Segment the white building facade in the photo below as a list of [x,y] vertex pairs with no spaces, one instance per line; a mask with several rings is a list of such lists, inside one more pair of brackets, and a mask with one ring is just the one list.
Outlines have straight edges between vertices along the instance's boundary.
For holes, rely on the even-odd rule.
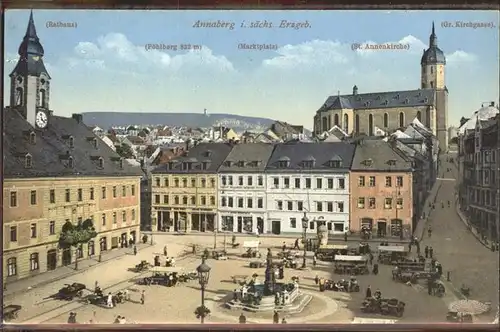
[[306,233],[317,233],[318,223],[324,223],[331,234],[342,234],[349,230],[349,200],[350,196],[349,183],[349,170],[354,154],[355,146],[344,142],[330,142],[326,143],[299,143],[278,145],[275,149],[266,169],[267,191],[267,230],[273,234],[292,233],[303,234],[302,220],[305,214],[308,220]]
[[252,234],[269,232],[266,226],[267,215],[266,194],[266,179],[264,171],[268,160],[274,148],[272,144],[258,143],[252,143],[248,144],[236,144],[231,152],[218,170],[218,199],[219,231],[225,231],[239,233],[250,233]]

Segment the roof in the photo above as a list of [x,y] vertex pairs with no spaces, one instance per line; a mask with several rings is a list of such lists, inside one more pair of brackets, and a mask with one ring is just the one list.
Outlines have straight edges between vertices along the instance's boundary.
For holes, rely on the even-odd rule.
[[220,172],[236,172],[240,173],[249,172],[260,172],[264,171],[268,161],[274,149],[274,145],[265,143],[246,143],[235,145],[218,170]]
[[161,165],[152,170],[152,174],[164,174],[169,173],[184,174],[215,173],[226,158],[234,146],[228,143],[199,143],[199,144],[191,148],[185,155],[174,158],[172,161],[165,165]]
[[[299,171],[331,173],[335,173],[340,172],[344,173],[350,169],[354,153],[355,145],[344,142],[319,142],[313,143],[295,142],[291,143],[278,144],[275,148],[266,168],[266,172],[295,172]],[[308,167],[308,162],[313,165]],[[286,160],[288,157],[289,161]]]
[[360,140],[356,147],[351,169],[353,171],[384,171],[388,172],[393,171],[412,171],[412,166],[411,161],[400,153],[399,153],[392,147],[390,142],[386,142],[382,140]]
[[[120,164],[121,157],[91,131],[84,123],[74,118],[68,118],[57,116],[49,116],[48,126],[42,130],[33,128],[15,109],[5,109],[4,114],[4,177],[9,178],[29,178],[75,176],[105,176],[109,177],[128,176],[142,176],[142,170],[122,161],[123,169]],[[25,157],[28,153],[32,158],[32,168],[25,168]],[[33,132],[36,142],[30,142],[29,137]],[[73,168],[69,167],[70,156],[73,160]],[[103,161],[102,169],[98,163],[100,157]],[[73,137],[73,147],[69,144]],[[97,148],[93,143],[96,138]]]
[[421,65],[434,64],[446,64],[445,56],[442,50],[438,48],[437,41],[437,37],[435,33],[434,21],[432,24],[432,30],[431,34],[429,38],[429,48],[426,50],[424,50],[421,60]]
[[337,96],[329,96],[318,112],[343,108],[359,110],[367,109],[412,107],[433,105],[434,103],[435,89],[419,89],[417,90],[381,92],[361,94],[356,93],[356,94]]

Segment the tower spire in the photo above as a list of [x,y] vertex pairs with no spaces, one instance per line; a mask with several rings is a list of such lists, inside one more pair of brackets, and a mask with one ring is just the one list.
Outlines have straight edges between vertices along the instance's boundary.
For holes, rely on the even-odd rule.
[[29,20],[25,37],[32,38],[38,38],[37,33],[36,35],[36,30],[34,22],[33,14],[33,10],[31,8]]
[[437,47],[437,37],[435,33],[435,29],[434,20],[432,23],[432,31],[429,40],[429,47]]

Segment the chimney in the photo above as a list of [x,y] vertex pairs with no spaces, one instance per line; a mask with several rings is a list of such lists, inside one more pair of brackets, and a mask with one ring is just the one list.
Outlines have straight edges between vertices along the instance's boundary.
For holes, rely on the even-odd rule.
[[353,94],[355,97],[358,93],[358,87],[355,85],[354,85],[353,90]]
[[189,151],[190,145],[190,139],[187,139],[186,142],[185,150],[186,152]]
[[81,123],[83,119],[82,114],[74,114],[73,113],[72,118],[78,122],[76,123]]
[[495,106],[495,102],[493,101],[491,101],[490,104],[491,107],[494,107]]

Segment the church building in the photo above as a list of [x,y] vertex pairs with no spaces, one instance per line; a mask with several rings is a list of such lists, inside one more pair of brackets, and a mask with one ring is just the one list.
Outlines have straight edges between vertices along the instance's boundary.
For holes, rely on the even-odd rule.
[[376,135],[379,130],[389,133],[408,125],[416,118],[433,132],[439,142],[440,150],[446,150],[448,145],[448,90],[445,84],[445,70],[446,60],[443,51],[439,48],[433,22],[428,49],[423,51],[421,62],[421,80],[420,89],[403,91],[360,93],[357,86],[353,87],[352,94],[346,95],[329,96],[314,117],[314,134],[318,136],[336,126],[353,136],[364,134],[371,136]]
[[[71,117],[56,116],[50,108],[50,97],[54,90],[51,86],[51,78],[43,62],[44,50],[37,35],[33,17],[31,12],[26,33],[18,49],[19,59],[10,76],[10,105],[3,110],[3,214],[2,218],[3,236],[3,279],[4,285],[19,279],[32,276],[70,264],[80,259],[99,256],[109,250],[128,247],[140,240],[139,230],[140,220],[140,179],[142,172],[139,168],[129,165],[85,125],[80,114],[75,114]],[[76,232],[68,246],[60,246],[63,226],[69,223],[76,225],[86,225],[87,229],[94,228],[88,241],[78,240]]]

